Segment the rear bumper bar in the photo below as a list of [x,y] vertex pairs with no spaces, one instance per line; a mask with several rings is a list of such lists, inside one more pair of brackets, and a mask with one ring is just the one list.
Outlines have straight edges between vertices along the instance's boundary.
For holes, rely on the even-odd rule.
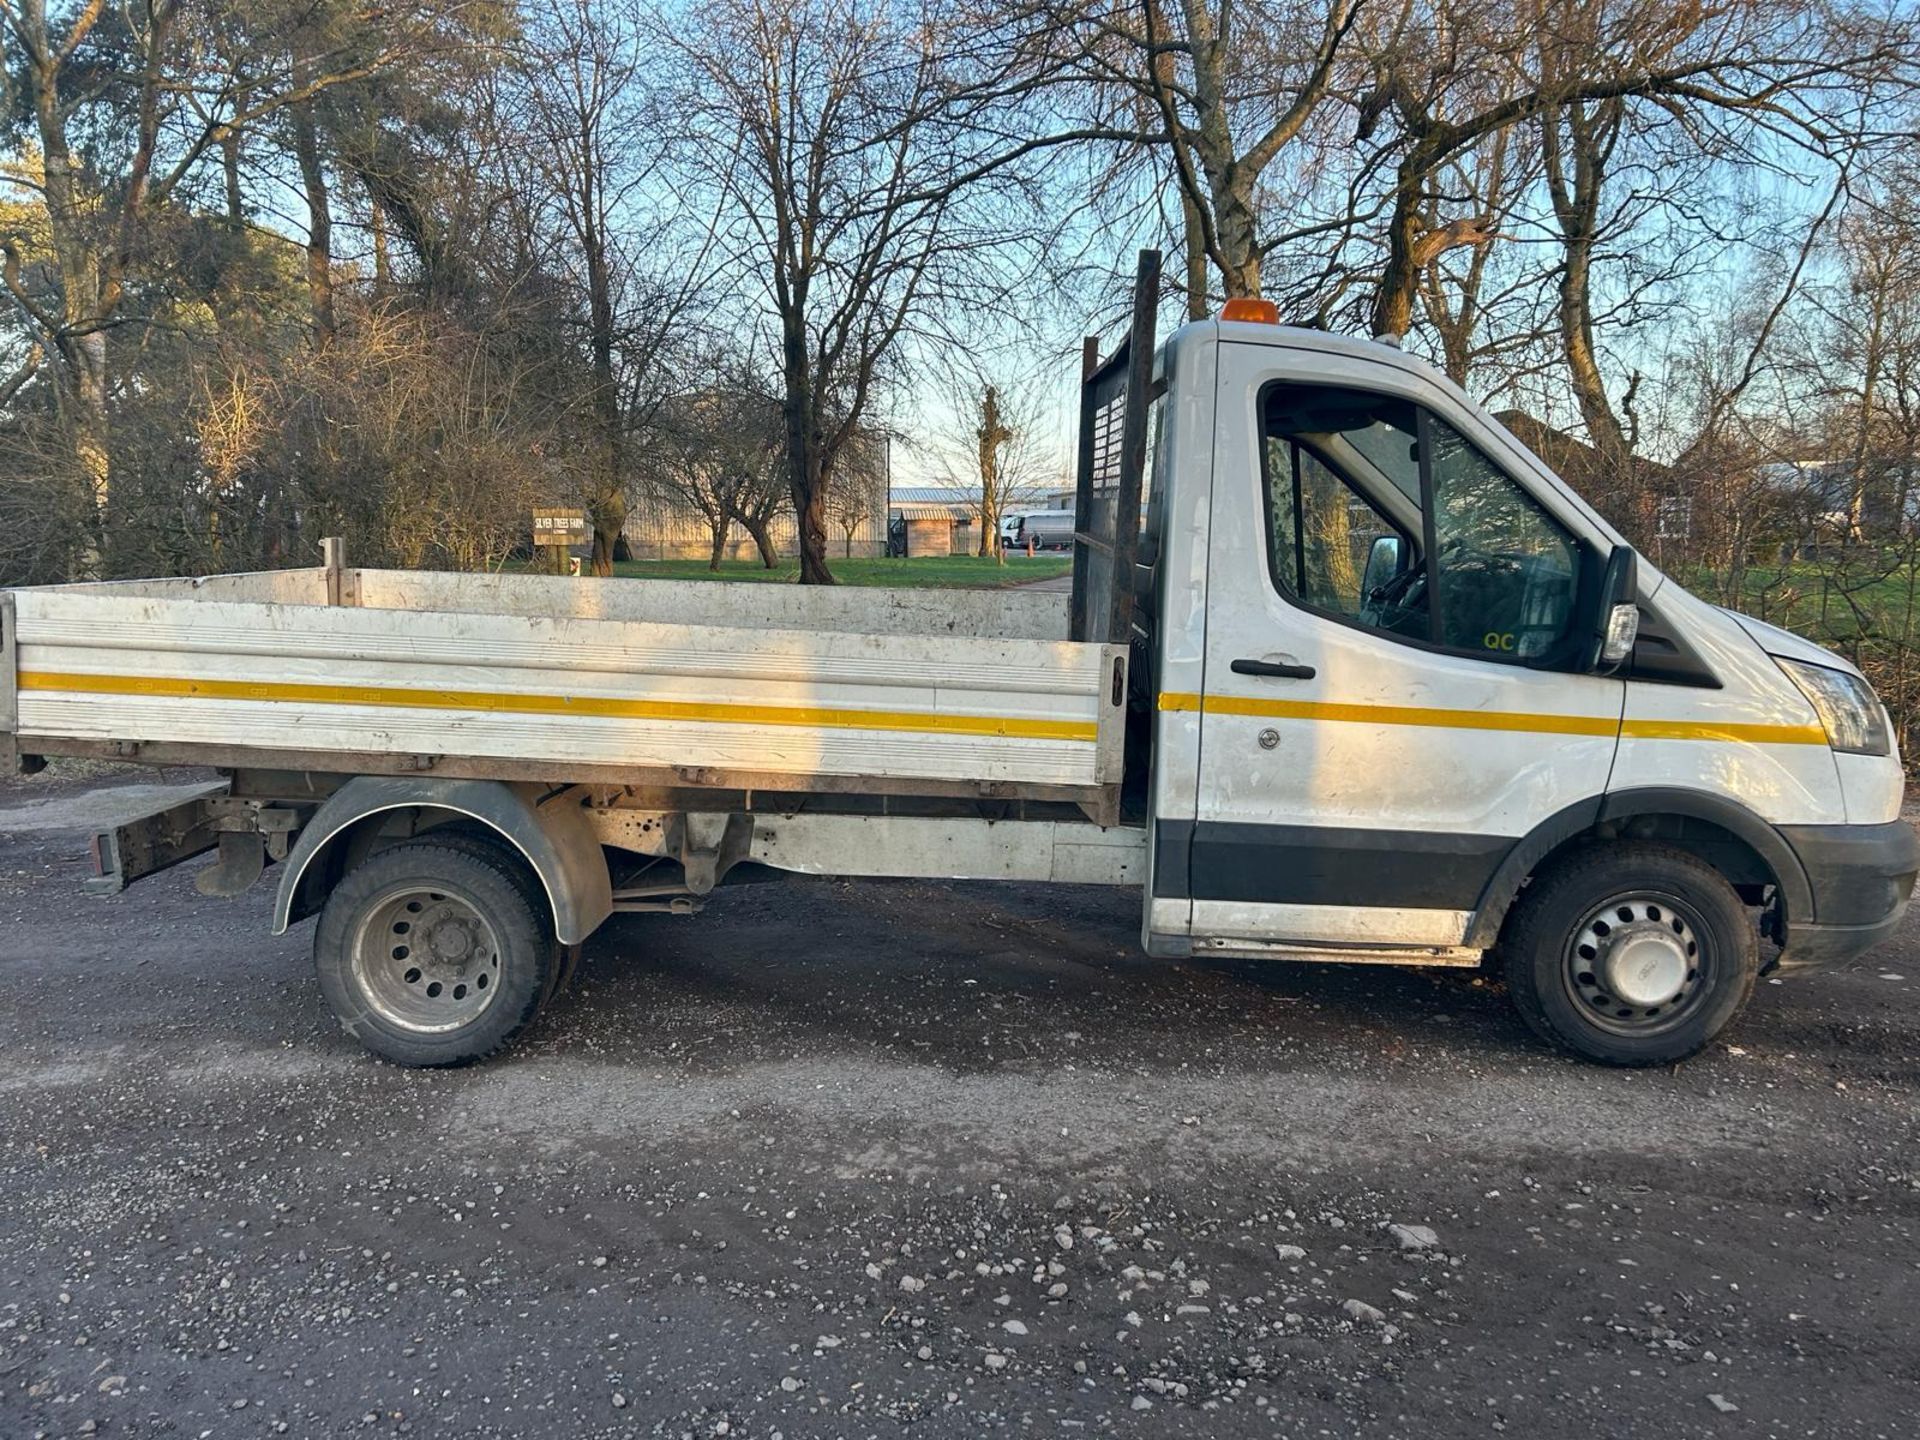
[[1785,943],[1773,971],[1806,971],[1833,967],[1851,961],[1887,937],[1902,920],[1920,871],[1920,837],[1906,820],[1875,825],[1781,826],[1778,831],[1804,867],[1812,897],[1812,915],[1803,919],[1788,914]]

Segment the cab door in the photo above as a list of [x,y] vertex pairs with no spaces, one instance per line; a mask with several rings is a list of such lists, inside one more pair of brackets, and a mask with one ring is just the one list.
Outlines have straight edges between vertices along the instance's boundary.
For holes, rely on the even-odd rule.
[[1198,790],[1184,873],[1196,946],[1439,949],[1462,946],[1482,890],[1519,839],[1569,807],[1598,806],[1619,739],[1624,683],[1584,672],[1583,609],[1609,544],[1566,498],[1527,473],[1492,423],[1396,356],[1385,362],[1276,345],[1222,344],[1207,566],[1208,607],[1201,693],[1162,695],[1161,708],[1200,712]]

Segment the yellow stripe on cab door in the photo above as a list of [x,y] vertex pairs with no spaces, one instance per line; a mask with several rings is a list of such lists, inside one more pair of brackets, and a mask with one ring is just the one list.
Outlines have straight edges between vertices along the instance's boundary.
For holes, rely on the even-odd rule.
[[1159,707],[1162,711],[1348,723],[1604,737],[1618,733],[1624,738],[1770,744],[1827,744],[1827,738],[1821,726],[1653,719],[1619,721],[1591,716],[1267,699],[1224,694],[1200,695],[1168,691],[1160,696]]

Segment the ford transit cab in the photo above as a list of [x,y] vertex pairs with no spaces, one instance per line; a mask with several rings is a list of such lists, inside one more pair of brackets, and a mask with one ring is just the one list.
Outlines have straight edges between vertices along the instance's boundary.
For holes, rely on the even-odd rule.
[[1152,560],[1153,840],[1147,943],[1158,953],[1209,951],[1373,958],[1497,954],[1518,1007],[1538,1031],[1582,1054],[1617,1063],[1655,1063],[1694,1052],[1740,1009],[1760,971],[1755,928],[1781,947],[1765,968],[1803,971],[1852,959],[1898,924],[1920,863],[1913,830],[1901,817],[1903,774],[1884,709],[1855,665],[1793,634],[1707,603],[1645,561],[1599,513],[1443,375],[1395,347],[1259,322],[1202,321],[1166,341],[1151,388],[1151,515],[1140,547]]

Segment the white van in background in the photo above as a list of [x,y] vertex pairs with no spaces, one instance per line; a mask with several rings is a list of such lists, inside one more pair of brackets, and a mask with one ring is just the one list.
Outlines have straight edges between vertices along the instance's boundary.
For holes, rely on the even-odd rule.
[[1004,547],[1010,552],[1064,552],[1073,548],[1075,532],[1075,515],[1065,510],[1028,511],[1012,518],[1012,531]]

